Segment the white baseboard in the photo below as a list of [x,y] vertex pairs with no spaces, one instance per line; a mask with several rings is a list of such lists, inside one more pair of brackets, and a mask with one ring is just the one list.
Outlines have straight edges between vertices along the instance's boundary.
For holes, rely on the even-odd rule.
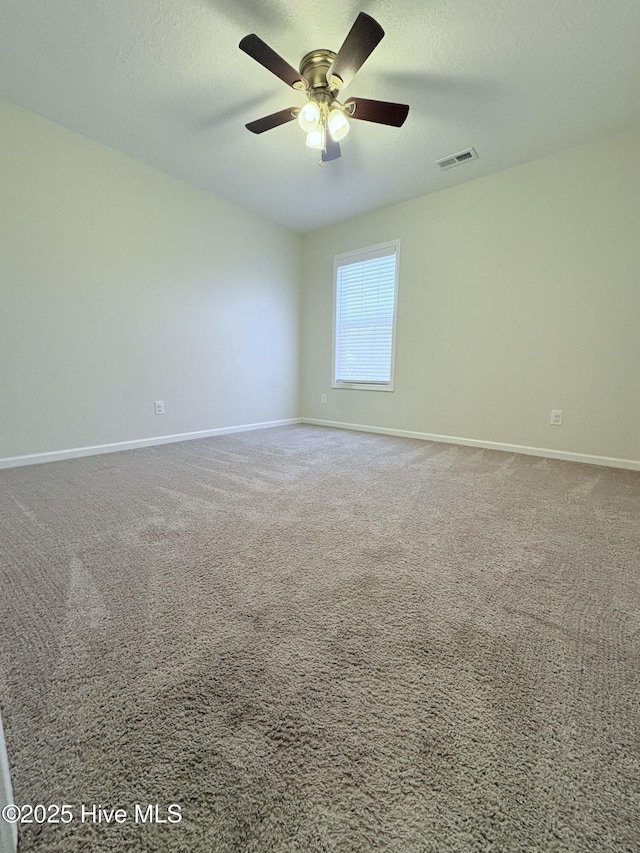
[[225,427],[180,434],[160,436],[94,446],[90,446],[19,456],[0,458],[0,469],[62,460],[121,451],[228,434],[302,423],[302,418],[291,418],[281,420]]
[[452,436],[431,434],[420,432],[338,422],[312,418],[302,418],[303,423],[308,424],[409,438],[489,449],[583,463],[595,465],[640,471],[640,461],[635,460],[585,454],[544,448],[532,447]]
[[327,427],[403,437],[436,442],[462,445],[582,463],[640,471],[640,461],[518,445],[452,436],[340,422],[311,418],[291,418],[274,421],[240,425],[179,434],[154,437],[114,443],[19,456],[0,458],[0,469],[55,461],[127,450],[234,433],[302,423]]

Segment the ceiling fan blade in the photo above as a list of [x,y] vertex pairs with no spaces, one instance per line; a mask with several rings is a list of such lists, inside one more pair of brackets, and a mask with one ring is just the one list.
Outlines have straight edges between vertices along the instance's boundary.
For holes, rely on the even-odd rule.
[[346,87],[383,37],[385,33],[379,23],[366,13],[360,12],[339,51],[332,65],[327,74],[327,80],[331,88],[341,88]]
[[262,40],[255,34],[251,34],[244,37],[239,44],[239,48],[288,85],[298,90],[304,90],[308,88],[308,83],[295,68],[290,65]]
[[350,98],[345,104],[347,115],[355,119],[384,124],[401,128],[408,115],[410,106],[404,104],[361,98]]
[[333,140],[329,132],[327,133],[326,142],[326,150],[323,149],[321,156],[322,162],[328,162],[337,159],[341,156],[341,151],[339,143]]
[[295,119],[297,115],[298,109],[293,106],[253,121],[245,125],[247,129],[256,134],[259,134],[291,121]]

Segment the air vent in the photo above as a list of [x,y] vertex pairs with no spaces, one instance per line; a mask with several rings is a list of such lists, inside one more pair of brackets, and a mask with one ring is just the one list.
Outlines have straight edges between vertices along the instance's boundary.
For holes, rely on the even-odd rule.
[[438,160],[435,162],[439,167],[444,170],[451,168],[460,164],[471,160],[478,159],[478,156],[474,148],[470,148],[465,150]]

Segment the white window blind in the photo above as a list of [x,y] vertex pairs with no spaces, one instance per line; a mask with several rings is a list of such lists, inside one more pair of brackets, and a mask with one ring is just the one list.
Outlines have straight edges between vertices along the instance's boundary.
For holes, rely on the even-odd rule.
[[396,303],[397,259],[396,245],[392,244],[336,258],[335,344],[334,379],[336,385],[345,384],[390,386],[392,381],[395,307]]

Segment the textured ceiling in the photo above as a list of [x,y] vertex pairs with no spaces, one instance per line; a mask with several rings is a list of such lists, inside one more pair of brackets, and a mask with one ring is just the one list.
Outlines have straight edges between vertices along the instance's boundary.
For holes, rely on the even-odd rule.
[[[277,0],[0,0],[0,96],[164,171],[302,232],[496,171],[640,123],[640,3],[636,0],[431,0],[327,1],[307,5]],[[305,100],[238,49],[240,38],[254,31],[297,68],[302,55],[315,48],[338,49],[359,11],[366,11],[380,22],[387,33],[344,95],[405,102],[412,108],[402,129],[354,121],[340,160],[318,167],[318,154],[305,147],[303,134],[294,121],[257,137],[243,127],[246,122]],[[470,146],[475,146],[480,159],[443,173],[433,161]]]

